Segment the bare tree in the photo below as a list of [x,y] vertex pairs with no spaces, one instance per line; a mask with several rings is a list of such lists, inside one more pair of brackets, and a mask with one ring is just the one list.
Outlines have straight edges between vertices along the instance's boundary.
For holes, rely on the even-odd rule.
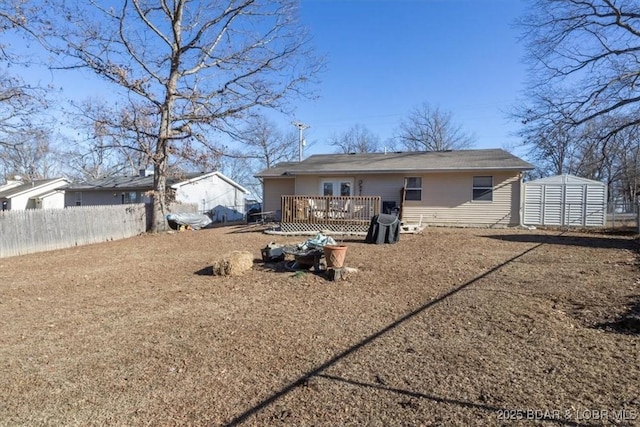
[[557,100],[557,95],[552,89],[545,92],[540,92],[536,98],[529,100],[528,104],[521,105],[514,110],[513,117],[521,121],[522,125],[518,133],[528,151],[528,156],[536,162],[539,176],[544,176],[567,173],[575,173],[571,166],[575,161],[574,155],[580,144],[581,130],[568,124],[566,120],[566,113],[559,108]]
[[254,115],[249,118],[243,128],[234,134],[235,140],[241,143],[242,149],[229,150],[225,148],[221,161],[221,166],[225,173],[233,179],[241,183],[253,192],[258,198],[261,194],[261,183],[253,176],[258,172],[264,169],[269,168],[280,162],[292,161],[298,158],[298,136],[296,131],[282,132],[273,121],[268,120],[264,115]]
[[156,117],[154,113],[146,108],[147,104],[143,103],[138,105],[132,102],[112,107],[105,100],[95,99],[86,99],[77,105],[72,104],[73,109],[70,114],[73,119],[73,127],[78,133],[76,144],[68,151],[69,165],[72,170],[87,178],[94,179],[123,174],[135,174],[141,169],[153,164],[152,159],[154,142],[153,133],[156,125],[155,121]]
[[166,180],[171,156],[176,153],[201,156],[207,153],[193,148],[199,143],[210,149],[212,130],[224,128],[255,107],[286,109],[289,96],[306,95],[309,83],[321,68],[322,63],[310,49],[306,32],[296,20],[297,4],[294,0],[221,0],[208,2],[196,0],[177,0],[170,2],[147,0],[124,0],[114,7],[111,1],[96,0],[88,2],[51,2],[48,8],[32,18],[41,24],[31,29],[43,44],[63,60],[59,68],[88,68],[123,89],[134,104],[146,114],[155,128],[138,128],[153,140],[152,159],[154,166],[154,231],[165,229]]
[[5,177],[18,175],[27,182],[42,179],[48,179],[60,171],[60,158],[51,141],[51,129],[34,128],[32,129],[26,129],[16,134],[14,139],[11,144],[0,144],[0,171]]
[[617,132],[627,127],[640,124],[640,91],[638,87],[640,76],[640,2],[634,0],[532,0],[529,13],[521,20],[530,63],[530,81],[526,96],[533,100],[549,98],[549,87],[557,94],[553,99],[554,106],[550,111],[538,110],[548,115],[555,114],[557,119],[571,126],[580,126],[598,118],[614,116],[616,120],[608,120],[607,131],[600,138],[605,141]]
[[[25,25],[27,21],[27,16],[33,16],[42,5],[36,5],[35,2],[29,2],[22,0],[7,0],[0,3],[0,33],[18,28],[26,29]],[[0,42],[0,57],[9,58],[12,56],[6,49],[6,45]]]
[[63,155],[66,159],[65,166],[68,171],[68,176],[81,180],[86,180],[88,181],[125,174],[123,164],[117,160],[119,158],[118,153],[111,149],[98,146],[87,147],[86,145],[76,142],[70,142]]
[[5,145],[12,145],[23,131],[27,131],[40,125],[39,121],[42,117],[42,111],[48,107],[48,102],[46,98],[46,91],[40,88],[33,88],[22,81],[19,77],[11,76],[3,72],[0,76],[0,144]]
[[362,125],[356,124],[340,135],[335,134],[330,137],[330,144],[336,148],[337,152],[344,153],[360,153],[375,152],[380,150],[380,140],[378,136],[372,133],[369,129]]
[[474,137],[464,132],[462,126],[454,122],[452,114],[433,107],[426,103],[414,108],[409,112],[408,117],[400,122],[399,128],[395,133],[395,138],[399,145],[403,146],[410,151],[441,151],[455,149],[461,149],[471,147],[474,143]]
[[286,133],[281,131],[274,122],[261,115],[257,115],[249,118],[243,131],[237,135],[237,140],[241,142],[246,149],[243,155],[247,158],[251,158],[257,160],[261,168],[268,168],[273,166],[277,163],[294,160],[298,154],[298,138],[296,132],[292,131]]
[[60,169],[57,156],[51,142],[52,126],[46,119],[45,114],[49,107],[46,89],[29,86],[18,77],[12,76],[5,73],[0,75],[0,172],[5,176],[19,175],[26,180],[49,178],[52,172]]
[[618,208],[621,208],[628,212],[632,212],[637,204],[637,192],[640,191],[640,129],[637,127],[630,127],[617,134],[621,141],[617,144],[616,169],[618,173],[618,179],[614,181],[614,185],[609,194],[609,199],[619,204]]

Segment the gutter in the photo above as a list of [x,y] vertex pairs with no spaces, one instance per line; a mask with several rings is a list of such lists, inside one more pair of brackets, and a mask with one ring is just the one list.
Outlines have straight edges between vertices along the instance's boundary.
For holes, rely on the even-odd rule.
[[511,168],[498,167],[469,168],[427,169],[391,169],[379,170],[381,169],[371,170],[352,169],[344,170],[333,170],[329,169],[323,170],[289,171],[284,174],[278,175],[263,175],[260,177],[276,177],[302,175],[344,174],[380,174],[403,173],[428,173],[480,172],[493,171],[502,172],[531,170],[534,168],[510,167]]

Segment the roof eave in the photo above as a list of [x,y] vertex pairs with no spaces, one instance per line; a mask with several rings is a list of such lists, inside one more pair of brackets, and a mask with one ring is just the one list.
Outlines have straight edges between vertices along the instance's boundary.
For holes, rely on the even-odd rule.
[[213,176],[218,176],[220,179],[237,188],[244,193],[247,194],[250,192],[248,190],[239,184],[228,177],[217,171],[212,172],[208,173],[186,180],[171,185],[170,188],[175,189],[188,184],[195,182],[199,180]]
[[66,182],[68,186],[69,182],[71,181],[65,178],[59,178],[54,180],[53,180],[44,184],[32,187],[15,193],[4,196],[2,197],[9,198],[13,198],[17,196],[21,196],[34,191],[41,188],[42,187],[59,182]]
[[203,173],[200,175],[181,181],[175,183],[170,186],[170,187],[175,189],[181,186],[185,185],[190,184],[199,180],[210,177],[215,175],[219,175],[217,171],[213,171],[215,172]]
[[463,168],[434,168],[430,169],[412,168],[382,170],[357,169],[347,170],[322,170],[300,171],[290,171],[285,174],[277,175],[263,175],[260,177],[285,177],[297,175],[308,175],[331,174],[351,174],[355,173],[362,174],[380,174],[401,173],[405,173],[409,172],[414,173],[443,173],[464,172],[487,171],[518,171],[533,170],[534,166],[526,167],[517,167],[485,167]]

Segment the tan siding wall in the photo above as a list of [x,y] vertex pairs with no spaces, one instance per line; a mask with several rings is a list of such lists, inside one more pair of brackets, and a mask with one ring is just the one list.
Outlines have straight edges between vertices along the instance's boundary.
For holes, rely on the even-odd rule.
[[321,195],[320,188],[320,182],[324,179],[331,179],[344,178],[353,180],[354,187],[353,196],[381,196],[382,200],[396,201],[399,206],[400,202],[400,192],[404,182],[404,175],[360,175],[352,176],[346,175],[337,177],[330,176],[300,176],[296,177],[296,185],[295,187],[296,195]]
[[264,178],[263,210],[267,212],[274,211],[279,211],[281,208],[281,195],[295,195],[295,182],[293,178],[279,179],[281,178],[276,179]]
[[320,187],[320,178],[316,176],[297,176],[295,184],[295,195],[320,195],[319,187]]
[[431,225],[488,226],[498,225],[503,226],[519,224],[519,210],[520,204],[519,185],[520,181],[517,173],[487,172],[481,175],[492,175],[494,188],[492,202],[472,202],[472,188],[473,176],[479,173],[431,174],[423,175],[423,201],[406,201],[403,213],[403,221],[412,223],[419,221],[421,215],[423,224]]
[[[418,222],[422,215],[422,222],[428,225],[489,226],[497,225],[503,226],[520,224],[520,180],[517,172],[485,172],[481,173],[452,173],[374,175],[354,175],[354,196],[380,196],[382,201],[395,201],[399,207],[401,200],[401,191],[406,176],[421,176],[423,180],[423,199],[419,201],[407,201],[404,206],[403,221],[411,223]],[[294,179],[265,179],[264,210],[269,211],[280,209],[280,195],[319,195],[319,184],[323,177],[311,176],[299,176]],[[472,202],[472,184],[474,175],[493,175],[494,190],[492,202]]]
[[[382,201],[395,201],[399,207],[401,200],[401,190],[404,184],[404,175],[395,174],[393,175],[365,175],[359,176],[356,180],[356,195],[371,196],[380,196]],[[362,194],[359,193],[359,181],[362,180]]]

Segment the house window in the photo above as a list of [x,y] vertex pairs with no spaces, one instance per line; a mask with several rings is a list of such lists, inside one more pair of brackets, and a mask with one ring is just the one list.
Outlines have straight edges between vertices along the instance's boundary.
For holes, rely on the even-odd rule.
[[75,205],[78,206],[82,206],[82,193],[80,192],[75,192]]
[[417,201],[422,200],[422,177],[406,177],[404,186],[405,188],[405,200],[413,200]]
[[473,180],[472,201],[482,201],[491,202],[493,193],[493,176],[474,176]]
[[123,192],[121,196],[121,200],[122,204],[129,204],[136,203],[137,201],[137,193],[135,192]]
[[4,200],[3,202],[2,200],[2,211],[4,211],[8,210],[8,201]]
[[354,194],[352,192],[353,184],[352,180],[348,179],[334,179],[332,180],[322,180],[321,185],[321,191],[323,196],[350,196]]

